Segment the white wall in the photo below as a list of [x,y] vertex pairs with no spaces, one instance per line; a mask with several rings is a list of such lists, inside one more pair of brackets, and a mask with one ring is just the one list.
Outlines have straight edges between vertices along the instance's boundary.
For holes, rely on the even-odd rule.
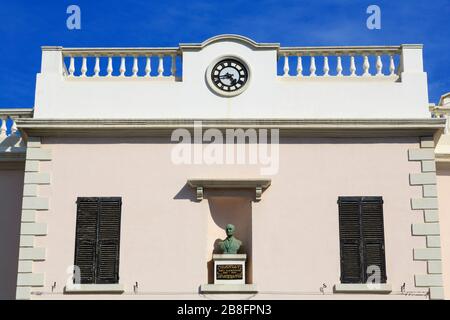
[[[224,39],[207,45],[200,51],[183,51],[183,81],[176,81],[172,78],[133,78],[120,77],[106,78],[67,78],[62,75],[62,55],[60,50],[43,51],[42,71],[37,76],[35,108],[35,118],[233,118],[429,118],[428,108],[427,77],[422,68],[422,48],[403,49],[402,64],[405,67],[398,82],[388,77],[321,77],[299,79],[295,77],[285,78],[276,76],[277,49],[255,49],[251,46],[231,39]],[[247,90],[238,96],[230,98],[220,97],[210,91],[205,80],[205,73],[208,65],[217,58],[226,55],[233,55],[241,58],[247,62],[251,70],[251,80]]]

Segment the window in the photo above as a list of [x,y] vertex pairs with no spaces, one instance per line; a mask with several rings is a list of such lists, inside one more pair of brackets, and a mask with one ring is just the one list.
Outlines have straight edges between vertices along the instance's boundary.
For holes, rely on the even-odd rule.
[[382,197],[339,197],[338,201],[339,207],[339,222],[340,244],[341,268],[341,283],[366,283],[370,275],[374,274],[375,270],[379,270],[379,283],[386,283],[385,253],[384,238],[383,213],[383,202]]
[[78,197],[77,202],[76,237],[75,256],[75,265],[80,268],[80,284],[103,284],[118,283],[119,277],[119,257],[121,206],[122,202],[120,197],[104,197],[100,198],[96,197]]

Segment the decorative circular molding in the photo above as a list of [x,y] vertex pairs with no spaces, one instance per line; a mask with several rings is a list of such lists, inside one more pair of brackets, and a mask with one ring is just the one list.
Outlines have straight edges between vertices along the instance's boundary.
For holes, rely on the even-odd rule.
[[207,84],[212,91],[220,96],[229,97],[237,96],[246,90],[250,82],[251,76],[251,71],[249,66],[242,58],[234,56],[221,56],[212,61],[208,67],[205,75]]

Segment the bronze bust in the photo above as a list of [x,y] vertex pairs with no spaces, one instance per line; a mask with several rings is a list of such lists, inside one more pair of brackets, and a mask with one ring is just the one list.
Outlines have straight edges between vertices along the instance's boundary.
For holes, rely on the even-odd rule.
[[234,237],[235,227],[234,225],[230,224],[226,225],[226,230],[227,238],[221,242],[220,243],[220,247],[223,252],[223,254],[237,254],[238,251],[242,244],[242,242]]

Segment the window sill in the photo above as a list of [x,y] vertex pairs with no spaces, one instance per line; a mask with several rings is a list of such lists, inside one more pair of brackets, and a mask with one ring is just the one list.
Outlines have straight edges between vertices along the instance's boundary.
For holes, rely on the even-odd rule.
[[256,285],[252,284],[203,284],[205,285],[201,285],[200,290],[201,293],[233,293],[240,294],[238,293],[248,294],[252,294],[257,293]]
[[123,284],[81,284],[79,285],[75,285],[65,286],[64,291],[64,293],[69,294],[87,293],[112,294],[120,294],[124,292]]
[[336,284],[334,287],[334,292],[337,293],[364,293],[383,294],[387,294],[392,292],[392,286],[389,284],[383,283],[381,284]]

